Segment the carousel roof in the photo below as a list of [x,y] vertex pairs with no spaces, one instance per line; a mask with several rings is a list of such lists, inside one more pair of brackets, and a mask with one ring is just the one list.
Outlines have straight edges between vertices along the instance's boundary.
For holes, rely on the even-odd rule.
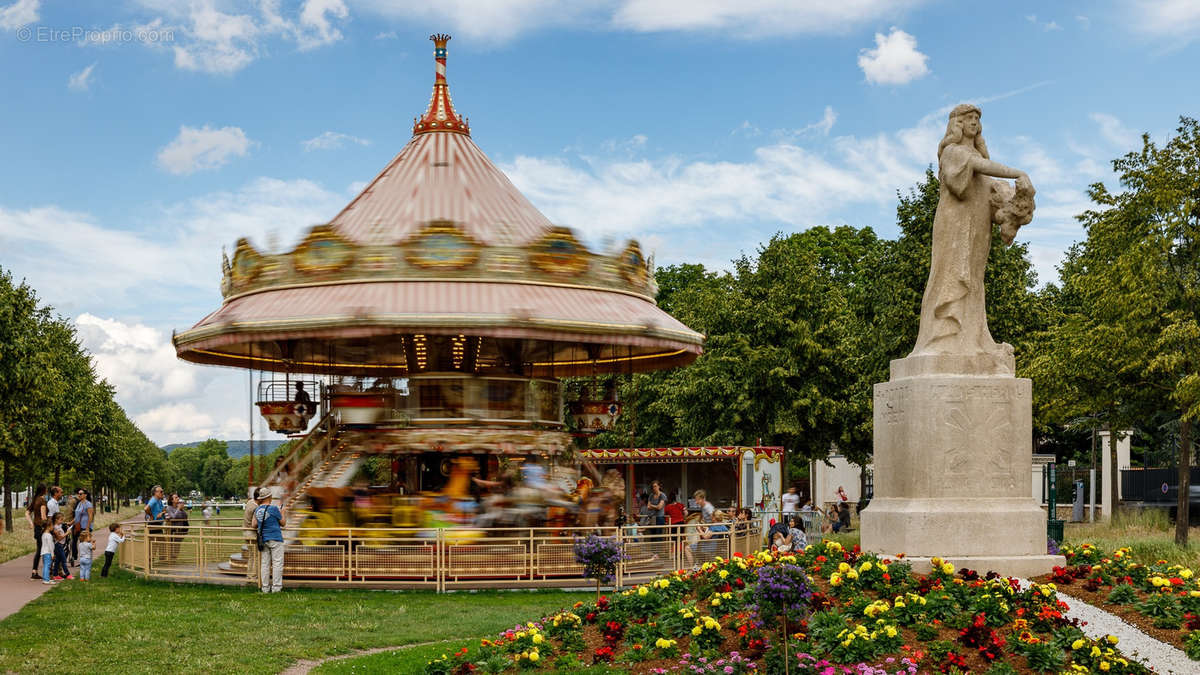
[[[687,364],[701,351],[702,337],[656,307],[652,264],[633,240],[615,254],[589,252],[569,229],[553,225],[517,189],[472,140],[468,121],[454,110],[445,74],[447,35],[435,35],[435,83],[428,110],[414,121],[413,137],[383,171],[329,223],[314,227],[293,251],[275,254],[258,251],[245,239],[238,240],[232,261],[223,259],[223,305],[174,339],[179,357],[189,361],[270,370],[407,373],[409,360],[391,336],[422,334],[533,340],[554,344],[526,350],[531,373],[560,375],[642,371]],[[482,363],[489,363],[484,346],[476,345]]]

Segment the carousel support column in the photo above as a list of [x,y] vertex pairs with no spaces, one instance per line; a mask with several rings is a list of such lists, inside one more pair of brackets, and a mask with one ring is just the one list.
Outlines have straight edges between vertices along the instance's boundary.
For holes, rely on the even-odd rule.
[[418,457],[414,454],[408,454],[405,459],[405,490],[407,494],[413,495],[419,492],[418,478],[420,465],[419,467]]
[[633,496],[635,489],[635,472],[633,463],[631,461],[626,467],[625,513],[627,522],[636,516],[633,512]]
[[446,557],[444,549],[444,539],[442,530],[440,529],[436,532],[434,557],[436,569],[436,591],[439,593],[445,593],[445,561]]
[[529,579],[532,581],[535,577],[535,557],[537,554],[536,537],[534,528],[530,527],[529,532],[528,565],[528,569]]

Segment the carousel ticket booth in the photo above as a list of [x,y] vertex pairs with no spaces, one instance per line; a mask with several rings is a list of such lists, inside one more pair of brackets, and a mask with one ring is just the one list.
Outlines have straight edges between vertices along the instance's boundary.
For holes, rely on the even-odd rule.
[[644,494],[649,494],[651,483],[657,480],[668,498],[674,494],[690,514],[698,510],[691,496],[697,490],[704,489],[708,499],[716,508],[731,513],[739,508],[749,508],[765,521],[780,508],[782,469],[785,450],[781,447],[715,446],[709,447],[630,448],[622,449],[591,449],[579,451],[580,460],[591,462],[602,475],[610,469],[616,469],[625,481],[625,507],[627,513],[634,513]]

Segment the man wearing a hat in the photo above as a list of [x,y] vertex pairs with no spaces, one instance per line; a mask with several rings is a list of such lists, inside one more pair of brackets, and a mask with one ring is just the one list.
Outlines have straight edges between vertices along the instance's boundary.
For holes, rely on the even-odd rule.
[[260,580],[262,593],[279,592],[282,588],[282,581],[285,546],[281,529],[285,523],[285,517],[281,509],[272,503],[272,489],[264,486],[258,489],[254,497],[258,504],[254,512],[254,525],[257,537],[262,543],[260,554]]

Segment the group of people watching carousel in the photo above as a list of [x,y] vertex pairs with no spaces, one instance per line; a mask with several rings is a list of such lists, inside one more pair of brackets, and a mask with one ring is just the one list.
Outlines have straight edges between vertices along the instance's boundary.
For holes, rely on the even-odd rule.
[[[43,484],[36,487],[33,497],[27,505],[25,515],[33,533],[35,548],[32,564],[31,579],[50,585],[66,580],[90,580],[96,545],[93,538],[96,509],[90,493],[85,488],[77,488],[69,499],[65,499],[62,488],[56,485],[48,488]],[[105,562],[101,576],[107,576],[117,548],[124,540],[121,525],[117,523],[109,526],[109,536],[104,550]]]

